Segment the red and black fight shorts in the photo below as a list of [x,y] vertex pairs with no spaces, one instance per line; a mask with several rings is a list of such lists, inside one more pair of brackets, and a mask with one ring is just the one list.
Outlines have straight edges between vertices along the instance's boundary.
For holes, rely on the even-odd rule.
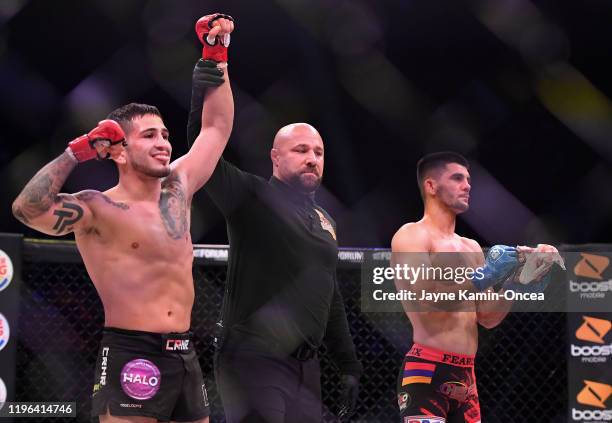
[[92,397],[92,416],[105,415],[108,411],[115,416],[139,416],[152,417],[160,421],[192,421],[201,419],[210,415],[208,397],[200,366],[189,333],[176,333],[164,334],[109,328],[105,328],[97,360],[95,380]]
[[398,404],[402,423],[480,423],[481,417],[474,368],[474,356],[470,356],[437,350],[420,344],[414,344],[406,355],[399,373],[397,388],[398,396]]

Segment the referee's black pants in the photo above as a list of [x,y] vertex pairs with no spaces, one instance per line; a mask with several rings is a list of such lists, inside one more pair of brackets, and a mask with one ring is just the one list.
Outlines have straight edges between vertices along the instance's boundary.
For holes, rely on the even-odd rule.
[[316,356],[303,361],[291,356],[285,356],[266,351],[262,348],[223,346],[215,356],[215,376],[218,391],[221,397],[227,423],[322,423],[322,410],[319,360]]

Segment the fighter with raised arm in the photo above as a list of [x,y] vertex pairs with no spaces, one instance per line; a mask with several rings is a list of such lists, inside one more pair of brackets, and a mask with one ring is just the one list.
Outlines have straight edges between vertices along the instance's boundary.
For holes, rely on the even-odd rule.
[[[403,304],[413,328],[413,345],[406,355],[401,367],[398,382],[398,403],[403,423],[428,422],[432,423],[459,422],[478,423],[481,419],[474,369],[478,340],[478,324],[489,329],[497,326],[507,314],[511,302],[505,302],[505,308],[490,308],[486,311],[482,303],[472,301],[471,304],[461,304],[461,311],[434,311],[426,305],[420,311]],[[478,242],[455,234],[456,216],[468,210],[471,184],[468,161],[456,152],[441,152],[425,156],[417,163],[417,177],[425,207],[424,216],[420,221],[405,224],[395,233],[392,242],[394,260],[406,261],[415,266],[436,267],[452,261],[455,266],[481,270],[478,276],[471,280],[471,290],[484,291],[499,283],[515,283],[512,276],[519,268],[523,255],[532,251],[557,251],[553,246],[539,245],[537,249],[523,247],[493,246],[485,257]],[[540,265],[539,280],[551,268],[552,261]],[[415,289],[404,282],[396,280],[397,289]],[[417,285],[422,289],[434,285],[427,281],[420,281]]]
[[[198,37],[206,36],[202,66],[207,69],[199,82],[207,88],[203,109],[201,130],[188,153],[171,163],[172,146],[160,112],[153,106],[131,103],[115,110],[93,130],[69,143],[65,152],[38,172],[25,187],[13,204],[13,214],[25,224],[41,232],[52,235],[74,234],[79,251],[104,307],[105,321],[93,392],[92,416],[100,416],[101,422],[124,421],[208,421],[209,406],[202,375],[189,333],[194,294],[192,273],[193,249],[190,234],[190,206],[193,194],[204,185],[211,175],[228,141],[233,125],[233,100],[225,63],[216,64],[208,59],[220,61],[234,24],[229,16],[214,13],[199,20]],[[116,163],[119,173],[118,184],[105,192],[88,190],[73,194],[61,194],[60,190],[71,171],[80,163],[97,157],[101,159],[109,158]]]

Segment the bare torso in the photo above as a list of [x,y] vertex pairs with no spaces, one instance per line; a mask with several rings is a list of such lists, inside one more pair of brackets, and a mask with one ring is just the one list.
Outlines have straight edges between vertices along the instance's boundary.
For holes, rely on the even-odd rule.
[[[437,349],[469,355],[473,355],[477,352],[478,340],[478,324],[476,306],[468,308],[475,311],[446,312],[410,312],[406,313],[413,327],[413,341]],[[475,268],[482,265],[482,251],[475,241],[454,234],[450,237],[442,236],[422,222],[412,223],[411,231],[417,230],[428,240],[423,252],[427,252],[433,265],[438,265],[435,253],[461,253],[459,259],[464,266]]]
[[88,191],[80,194],[79,198],[87,202],[94,215],[91,226],[75,232],[76,242],[88,272],[103,303],[105,315],[105,326],[127,329],[163,333],[188,331],[190,324],[191,312],[194,300],[194,289],[192,273],[193,250],[189,229],[189,208],[191,200],[186,194],[179,180],[171,175],[162,182],[162,189],[159,201],[132,201],[115,188],[103,193]]

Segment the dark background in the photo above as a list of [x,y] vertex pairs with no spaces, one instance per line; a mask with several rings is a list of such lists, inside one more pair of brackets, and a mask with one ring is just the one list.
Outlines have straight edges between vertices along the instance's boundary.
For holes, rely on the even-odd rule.
[[[275,131],[287,123],[305,120],[318,128],[326,144],[325,179],[317,198],[337,220],[341,246],[387,247],[397,227],[421,217],[422,209],[415,180],[415,163],[422,154],[447,148],[463,153],[472,161],[472,209],[460,220],[457,230],[484,243],[568,243],[609,242],[612,237],[612,103],[612,65],[610,59],[612,4],[608,1],[358,1],[309,0],[249,1],[41,1],[9,0],[0,2],[0,161],[4,207],[0,209],[1,231],[39,235],[13,219],[9,204],[37,169],[61,153],[68,141],[85,132],[117,106],[133,101],[158,105],[171,132],[175,158],[186,152],[185,131],[192,68],[201,51],[192,28],[197,17],[218,10],[235,16],[237,23],[230,51],[230,70],[236,105],[236,124],[225,156],[244,169],[267,177],[272,172],[268,154]],[[204,194],[198,194],[193,206],[192,234],[194,243],[226,243],[224,222]],[[88,188],[104,190],[116,184],[114,164],[90,162],[79,166],[65,185],[66,193]]]

